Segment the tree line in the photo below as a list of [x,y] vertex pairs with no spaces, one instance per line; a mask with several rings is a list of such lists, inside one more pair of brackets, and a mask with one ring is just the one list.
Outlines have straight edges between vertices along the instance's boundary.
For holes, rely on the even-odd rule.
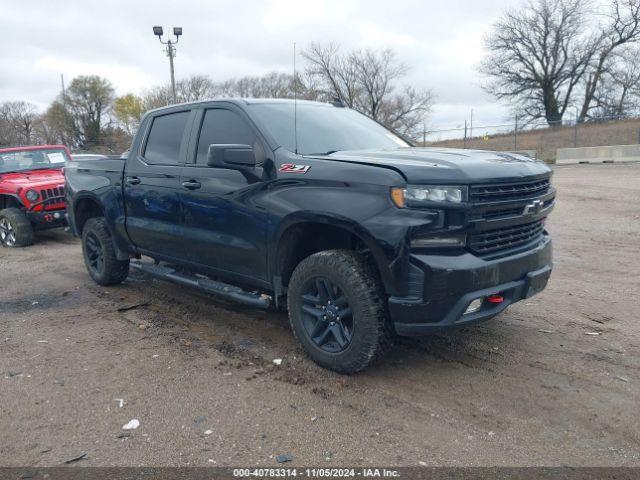
[[[206,75],[193,75],[176,82],[176,98],[178,103],[214,98],[245,97],[260,98],[294,98],[324,101],[338,101],[367,115],[402,135],[416,137],[423,127],[423,123],[433,104],[434,96],[431,90],[400,85],[410,68],[398,59],[396,53],[389,49],[377,50],[369,49],[344,51],[336,44],[313,43],[301,53],[306,62],[301,72],[292,73],[274,72],[259,76],[249,76],[216,82]],[[0,145],[19,145],[39,143],[65,144],[76,150],[87,150],[111,153],[119,153],[127,149],[145,111],[174,103],[170,84],[153,86],[140,94],[130,93],[116,97],[114,87],[108,80],[97,76],[81,76],[73,79],[66,90],[59,95],[44,112],[39,112],[36,106],[25,101],[5,102],[0,105]]]
[[508,10],[493,27],[484,42],[488,53],[480,67],[480,72],[486,76],[485,90],[509,105],[523,121],[543,119],[551,126],[560,126],[567,113],[579,122],[592,121],[609,117],[626,117],[640,115],[640,0],[611,0],[608,5],[595,4],[589,0],[528,0],[516,9]]

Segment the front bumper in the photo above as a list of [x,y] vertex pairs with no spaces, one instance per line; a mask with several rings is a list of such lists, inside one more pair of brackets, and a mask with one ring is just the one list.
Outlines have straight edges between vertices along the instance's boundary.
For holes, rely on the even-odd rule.
[[[518,254],[493,260],[485,260],[469,253],[453,256],[412,254],[411,259],[414,280],[420,279],[423,285],[421,298],[409,297],[390,297],[388,302],[390,314],[396,331],[399,335],[416,336],[463,327],[491,318],[513,303],[533,295],[544,289],[552,269],[552,241],[546,234],[539,245],[532,249]],[[504,299],[499,305],[484,301],[478,312],[463,314],[473,299],[498,293]]]
[[33,226],[34,230],[41,230],[64,227],[67,227],[66,213],[66,209],[59,209],[55,210],[35,211],[28,211],[26,214],[28,218]]

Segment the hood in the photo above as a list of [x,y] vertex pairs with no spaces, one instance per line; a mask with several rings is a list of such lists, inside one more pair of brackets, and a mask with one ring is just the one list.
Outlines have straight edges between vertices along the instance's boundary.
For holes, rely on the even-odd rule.
[[339,151],[326,156],[314,157],[330,160],[368,164],[397,170],[409,183],[457,183],[464,184],[517,181],[534,177],[547,177],[552,170],[542,162],[525,156],[506,152],[497,152],[474,150],[411,147],[405,148],[378,150]]
[[62,171],[59,169],[49,169],[18,172],[6,173],[0,173],[0,183],[7,185],[9,184],[24,188],[35,188],[47,186],[55,186],[64,185],[65,181]]

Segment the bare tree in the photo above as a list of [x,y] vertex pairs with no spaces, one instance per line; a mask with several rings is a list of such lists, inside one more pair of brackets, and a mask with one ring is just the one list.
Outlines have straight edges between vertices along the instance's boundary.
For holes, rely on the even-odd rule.
[[431,91],[427,90],[420,91],[408,86],[399,94],[394,94],[383,103],[379,111],[378,117],[378,121],[384,125],[395,131],[400,132],[409,136],[416,137],[421,127],[423,127],[425,118],[430,112],[435,99]]
[[508,11],[495,25],[485,41],[489,53],[479,69],[491,80],[483,88],[501,100],[505,100],[515,105],[516,110],[533,119],[543,118],[551,125],[559,125],[571,101],[572,95],[583,77],[595,53],[597,39],[588,31],[587,5],[586,0],[530,0],[522,8]]
[[18,144],[29,145],[35,140],[34,135],[34,128],[39,115],[36,106],[30,103],[23,101],[13,101],[0,104],[0,144]]
[[[433,94],[428,90],[409,88],[396,90],[396,82],[407,72],[407,67],[397,61],[393,52],[389,50],[376,51],[368,50],[351,52],[346,55],[341,55],[336,45],[323,46],[314,43],[304,55],[309,60],[308,71],[295,75],[279,72],[271,72],[261,76],[247,76],[214,83],[208,76],[193,76],[176,83],[177,99],[180,103],[217,97],[264,98],[293,98],[331,101],[337,98],[350,107],[360,111],[404,135],[414,135],[433,104]],[[169,85],[160,85],[145,91],[140,100],[142,112],[171,104],[172,96]]]
[[584,121],[588,116],[591,109],[603,76],[606,72],[609,59],[623,45],[640,40],[640,0],[612,0],[611,11],[607,16],[609,20],[609,24],[602,27],[602,31],[595,41],[594,48],[595,52],[593,65],[585,79],[584,96],[579,116],[579,121]]
[[294,93],[293,76],[289,74],[277,72],[272,72],[262,76],[249,76],[231,79],[227,81],[215,84],[215,88],[216,96],[223,97],[262,98],[293,98]]
[[176,85],[176,94],[180,103],[187,102],[192,102],[215,97],[215,85],[209,77],[205,75],[194,75],[179,81]]
[[[178,102],[182,103],[214,98],[227,98],[231,97],[248,98],[293,98],[295,92],[293,75],[279,72],[272,72],[262,76],[249,76],[236,78],[221,82],[213,82],[209,77],[200,75],[194,76],[178,81],[176,85],[177,97]],[[160,85],[147,90],[141,97],[142,112],[155,108],[172,104],[172,97],[169,85]],[[317,97],[318,93],[309,89],[313,82],[308,82],[298,75],[297,84],[297,94],[299,98],[312,99]]]
[[594,104],[591,114],[594,118],[611,117],[625,117],[637,114],[640,109],[640,48],[634,47],[612,56],[600,80],[600,84],[594,96]]
[[358,77],[357,66],[348,57],[341,54],[339,46],[334,43],[325,44],[313,43],[301,54],[309,63],[306,72],[308,77],[317,79],[322,93],[329,99],[337,98],[350,108],[356,108],[361,89]]
[[42,115],[38,119],[35,126],[35,130],[40,141],[49,144],[63,144],[73,148],[77,146],[77,137],[75,123],[71,113],[64,105],[60,98],[54,101]]
[[415,136],[417,126],[422,124],[433,103],[434,96],[431,90],[408,88],[397,91],[397,82],[407,74],[408,67],[396,59],[395,53],[391,50],[356,50],[343,54],[336,44],[324,44],[313,43],[302,54],[309,64],[306,73],[309,85],[306,89],[307,93],[314,91],[325,100],[339,99],[342,103],[367,115],[388,127],[408,136]]
[[[194,75],[184,79],[180,80],[176,82],[176,99],[178,103],[192,102],[212,98],[216,95],[216,86],[208,76],[204,75]],[[164,84],[155,86],[147,90],[142,95],[141,100],[142,112],[169,105],[173,103],[173,97],[170,84]]]

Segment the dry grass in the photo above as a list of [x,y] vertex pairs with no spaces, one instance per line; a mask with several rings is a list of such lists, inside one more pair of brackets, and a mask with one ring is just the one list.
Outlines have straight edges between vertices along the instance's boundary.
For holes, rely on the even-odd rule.
[[[467,140],[465,148],[502,151],[523,150],[535,150],[538,157],[548,162],[555,162],[557,148],[576,147],[576,132],[574,127],[563,127],[554,129],[551,128],[519,133],[516,148],[513,134],[501,134],[485,137],[475,137]],[[579,125],[577,133],[577,147],[583,147],[610,145],[624,145],[640,143],[640,119],[611,122]],[[433,142],[427,142],[426,146],[439,146],[457,148],[464,148],[464,139],[456,139]]]

